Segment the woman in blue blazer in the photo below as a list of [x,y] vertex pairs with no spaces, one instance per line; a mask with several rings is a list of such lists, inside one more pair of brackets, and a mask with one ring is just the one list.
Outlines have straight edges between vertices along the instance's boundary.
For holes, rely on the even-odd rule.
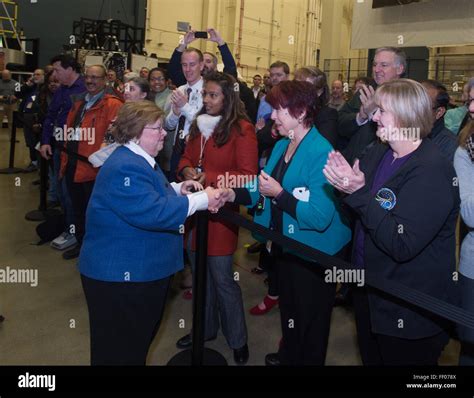
[[[332,147],[312,124],[319,108],[319,99],[312,83],[297,81],[286,81],[273,88],[266,98],[273,109],[272,118],[278,131],[284,138],[278,141],[266,166],[259,176],[255,186],[226,191],[228,200],[252,207],[260,203],[254,219],[257,223],[275,230],[288,237],[331,255],[340,255],[351,238],[351,232],[341,218],[332,188],[326,181],[322,171],[327,157]],[[278,353],[267,354],[265,362],[269,365],[323,365],[325,360],[331,316],[335,293],[335,283],[327,282],[323,268],[311,261],[268,241],[267,248],[273,257],[277,268],[281,322],[283,340]]]
[[189,181],[179,184],[169,184],[154,159],[163,147],[166,131],[162,128],[163,111],[150,101],[128,102],[120,109],[113,128],[115,141],[121,144],[106,161],[99,172],[88,207],[86,221],[87,229],[79,260],[79,269],[89,311],[91,344],[91,365],[144,365],[150,344],[158,331],[172,275],[183,268],[183,226],[186,218],[198,210],[218,207],[217,192],[211,188],[191,194],[191,190],[203,190],[199,183]]

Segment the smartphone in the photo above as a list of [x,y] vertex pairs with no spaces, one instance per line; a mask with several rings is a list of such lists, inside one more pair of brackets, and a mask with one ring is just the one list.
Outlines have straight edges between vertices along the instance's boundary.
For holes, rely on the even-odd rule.
[[206,31],[197,31],[197,33],[196,31],[194,35],[195,37],[196,38],[202,38],[207,39],[208,37],[208,32]]
[[180,32],[188,32],[190,29],[190,24],[191,23],[187,22],[178,21],[177,24],[177,31]]
[[256,214],[261,215],[265,208],[265,196],[264,196],[260,194],[255,210]]

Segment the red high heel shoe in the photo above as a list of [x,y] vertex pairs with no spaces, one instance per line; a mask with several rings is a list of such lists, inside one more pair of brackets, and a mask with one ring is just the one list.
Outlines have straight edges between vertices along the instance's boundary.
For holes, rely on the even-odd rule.
[[279,300],[278,299],[274,299],[270,298],[267,294],[263,300],[264,309],[261,309],[259,305],[257,305],[253,307],[249,310],[250,314],[255,315],[261,315],[265,314],[271,310],[274,306],[278,304]]
[[192,293],[192,289],[188,289],[190,290],[186,290],[183,294],[182,297],[187,300],[192,300],[193,296]]

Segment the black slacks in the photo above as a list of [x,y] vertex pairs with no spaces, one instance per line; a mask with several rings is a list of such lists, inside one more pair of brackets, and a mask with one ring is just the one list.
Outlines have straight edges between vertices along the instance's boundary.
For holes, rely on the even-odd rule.
[[363,364],[366,366],[413,366],[422,365],[437,366],[439,358],[444,347],[449,340],[448,334],[444,331],[429,337],[418,339],[409,339],[373,333],[371,326],[369,302],[366,288],[358,288],[354,287],[352,290],[354,307],[356,319],[358,342]]
[[85,234],[86,211],[93,189],[95,181],[91,181],[79,183],[73,182],[69,175],[65,176],[68,191],[71,199],[75,220],[75,231],[74,231],[78,244],[81,245]]
[[279,353],[281,364],[294,366],[305,365],[324,365],[327,348],[330,326],[331,315],[334,302],[336,283],[326,283],[323,269],[317,265],[290,254],[285,254],[277,257],[276,262],[278,276],[279,298],[283,343],[280,348]]
[[91,365],[145,365],[149,348],[159,328],[163,313],[170,283],[171,277],[149,282],[108,282],[96,280],[81,275],[82,283],[88,307],[90,328],[91,360]]

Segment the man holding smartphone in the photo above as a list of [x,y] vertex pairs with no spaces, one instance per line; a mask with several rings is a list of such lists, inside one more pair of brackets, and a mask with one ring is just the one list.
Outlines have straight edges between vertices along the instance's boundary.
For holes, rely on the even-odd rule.
[[[210,28],[205,31],[198,32],[190,30],[185,34],[181,43],[174,51],[169,62],[168,71],[170,78],[177,87],[186,84],[186,81],[181,66],[181,58],[182,54],[189,44],[199,38],[202,38],[217,43],[224,65],[224,73],[228,73],[235,77],[237,76],[237,70],[235,61],[226,43],[215,29]],[[213,53],[203,53],[205,68],[204,73],[217,69],[217,59]]]
[[[171,79],[177,87],[186,83],[182,72],[180,63],[181,55],[189,44],[198,38],[203,38],[217,43],[224,65],[223,72],[232,76],[236,79],[239,85],[239,94],[240,98],[244,104],[248,116],[255,124],[257,112],[257,104],[252,92],[246,85],[238,80],[237,67],[234,59],[227,45],[218,32],[214,28],[209,28],[205,31],[197,32],[192,30],[188,30],[183,39],[181,44],[177,47],[173,53],[168,66],[168,72]],[[204,68],[202,72],[203,76],[212,71],[217,71],[218,60],[214,53],[208,52],[203,52]]]

